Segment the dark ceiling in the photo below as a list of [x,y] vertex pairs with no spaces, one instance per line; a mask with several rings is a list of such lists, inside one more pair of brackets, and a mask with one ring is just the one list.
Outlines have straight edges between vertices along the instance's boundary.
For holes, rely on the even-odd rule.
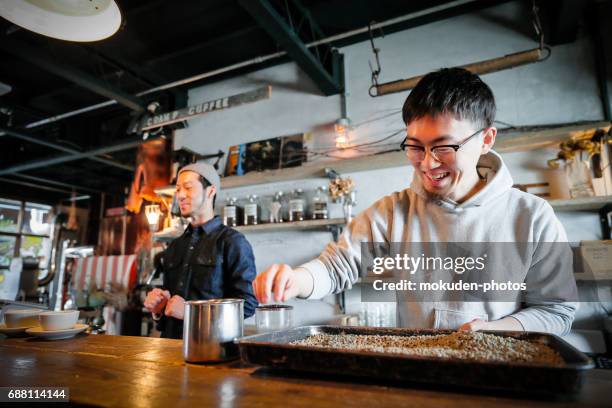
[[[368,39],[366,32],[306,51],[303,45],[314,40],[366,27],[372,21],[380,22],[446,4],[446,9],[385,27],[385,34],[498,4],[505,1],[487,1],[323,0],[122,0],[117,2],[122,10],[124,24],[118,33],[104,41],[82,44],[52,39],[22,29],[0,18],[0,82],[10,85],[13,91],[0,97],[0,127],[13,131],[0,136],[0,196],[55,202],[66,197],[74,187],[78,193],[93,194],[105,192],[120,198],[131,180],[136,153],[134,143],[127,149],[74,160],[48,161],[61,156],[69,156],[124,142],[134,142],[138,135],[127,135],[126,130],[131,120],[142,113],[142,109],[151,101],[160,101],[163,112],[186,105],[186,89],[294,59],[318,83],[317,76],[334,75],[329,46],[338,47]],[[175,81],[282,50],[288,51],[290,55],[163,91],[137,96],[140,92]],[[558,34],[576,38],[578,1],[556,2],[553,12]],[[35,122],[107,101],[110,95],[121,102],[42,125],[32,126]],[[322,94],[333,94],[336,82],[320,85]],[[292,28],[297,36],[282,31],[282,25]],[[531,2],[524,2],[527,11]]]

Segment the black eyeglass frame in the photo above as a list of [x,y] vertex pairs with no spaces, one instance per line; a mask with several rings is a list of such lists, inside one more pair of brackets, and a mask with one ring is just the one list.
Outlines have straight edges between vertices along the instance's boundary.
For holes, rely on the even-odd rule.
[[[454,149],[455,153],[463,146],[473,138],[488,128],[482,128],[474,133],[468,137],[462,142],[458,144],[438,145],[428,148],[433,154],[435,158],[436,157],[434,149],[441,148],[450,148]],[[426,147],[417,145],[410,144],[406,143],[408,135],[400,145],[401,151],[405,151],[406,147],[417,148],[415,149],[421,150],[421,152],[425,153]]]

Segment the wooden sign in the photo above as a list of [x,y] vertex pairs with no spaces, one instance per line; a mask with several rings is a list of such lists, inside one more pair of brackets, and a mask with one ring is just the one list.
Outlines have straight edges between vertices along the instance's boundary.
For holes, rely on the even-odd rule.
[[133,126],[130,133],[138,133],[146,130],[160,127],[185,120],[214,111],[224,110],[245,104],[271,98],[271,86],[268,86],[244,93],[205,102],[170,112],[147,116],[143,118]]
[[107,208],[105,212],[106,217],[113,217],[122,216],[127,214],[125,207],[115,207],[111,208]]

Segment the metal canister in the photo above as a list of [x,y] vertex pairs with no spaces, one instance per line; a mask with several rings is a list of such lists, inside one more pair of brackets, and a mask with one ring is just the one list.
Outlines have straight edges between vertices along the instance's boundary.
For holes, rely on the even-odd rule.
[[183,354],[185,361],[193,363],[214,362],[223,361],[235,358],[239,355],[238,348],[234,343],[235,339],[243,336],[243,299],[214,299],[210,300],[187,301],[185,305],[183,335]]

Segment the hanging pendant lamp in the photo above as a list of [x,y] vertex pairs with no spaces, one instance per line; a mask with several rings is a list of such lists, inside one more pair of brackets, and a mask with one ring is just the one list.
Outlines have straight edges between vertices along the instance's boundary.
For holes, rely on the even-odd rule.
[[83,42],[89,42],[101,40],[112,36],[120,27],[122,18],[119,8],[114,0],[0,0],[0,15],[16,25],[45,36],[68,41]]

